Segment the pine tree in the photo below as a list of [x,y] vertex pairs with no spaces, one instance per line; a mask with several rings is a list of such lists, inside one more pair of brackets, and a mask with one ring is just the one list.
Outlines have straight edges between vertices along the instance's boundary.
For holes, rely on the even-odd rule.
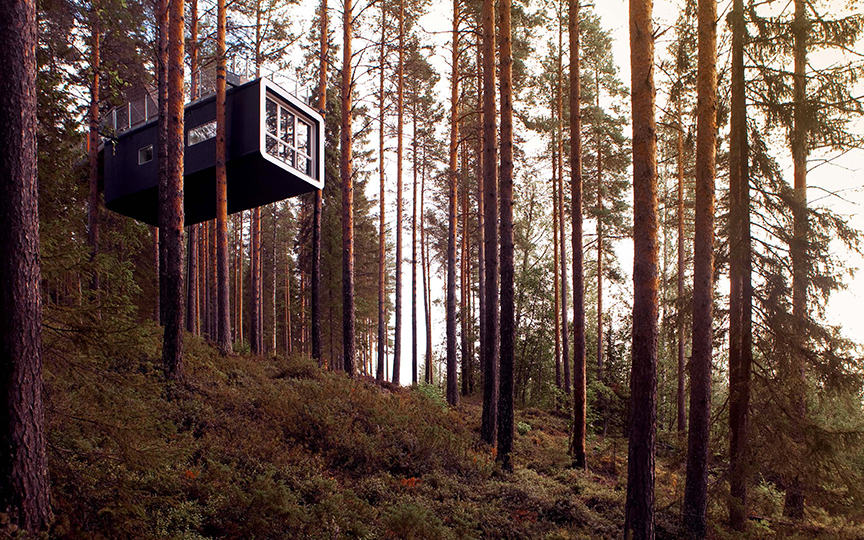
[[447,267],[446,316],[446,352],[447,378],[446,391],[448,403],[454,407],[459,401],[458,381],[456,371],[457,362],[456,355],[456,303],[455,299],[456,279],[456,267],[457,189],[458,183],[457,160],[459,133],[459,78],[460,44],[459,31],[460,13],[459,0],[453,0],[452,42],[451,77],[449,168],[448,195]]
[[0,336],[2,411],[0,417],[0,505],[11,523],[35,534],[48,528],[51,516],[43,420],[42,379],[42,314],[38,194],[37,189],[37,97],[36,74],[37,21],[35,1],[4,0],[0,5],[3,20],[0,24],[0,64],[4,75],[0,81],[0,198],[4,203],[0,215],[0,247],[4,251],[0,267],[0,296],[3,308]]
[[657,376],[658,304],[658,277],[656,134],[654,111],[655,92],[653,71],[654,49],[651,0],[630,0],[630,45],[633,140],[634,231],[639,231],[634,237],[634,289],[631,375],[630,379],[631,401],[629,435],[627,496],[625,511],[625,538],[636,540],[654,540],[654,471],[656,435]]
[[342,367],[351,377],[355,377],[355,323],[354,242],[354,191],[352,174],[352,125],[351,121],[352,109],[352,62],[352,0],[343,0],[343,54],[341,96],[341,146],[340,173],[342,185],[342,283],[343,329]]
[[226,126],[226,48],[225,43],[226,23],[225,0],[217,0],[217,51],[216,112],[216,235],[217,259],[216,263],[217,275],[217,312],[218,344],[220,352],[224,355],[232,353],[232,343],[230,323],[228,250],[227,225],[227,174],[226,161],[227,157]]

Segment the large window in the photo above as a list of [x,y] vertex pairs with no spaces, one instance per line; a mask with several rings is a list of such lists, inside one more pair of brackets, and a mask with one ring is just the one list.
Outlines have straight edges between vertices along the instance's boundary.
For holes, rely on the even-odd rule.
[[216,137],[216,121],[214,120],[198,126],[189,130],[187,145],[192,146]]
[[266,134],[265,149],[268,154],[281,160],[291,167],[307,175],[312,177],[312,162],[311,158],[312,144],[312,125],[299,117],[292,109],[268,96],[266,100]]

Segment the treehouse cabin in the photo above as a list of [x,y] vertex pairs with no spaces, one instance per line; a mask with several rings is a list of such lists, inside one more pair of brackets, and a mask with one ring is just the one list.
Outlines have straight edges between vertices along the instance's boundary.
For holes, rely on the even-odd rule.
[[[244,83],[228,87],[226,101],[227,191],[228,214],[234,213],[323,188],[324,126],[322,117],[302,101],[265,77]],[[144,96],[143,113],[133,111],[131,105],[120,116],[127,123],[118,125],[114,116],[116,136],[104,143],[104,191],[106,208],[152,225],[158,225],[158,118],[151,98]],[[186,226],[216,218],[216,183],[215,179],[216,117],[215,93],[186,104],[185,111],[184,205]],[[133,117],[140,123],[136,127]]]

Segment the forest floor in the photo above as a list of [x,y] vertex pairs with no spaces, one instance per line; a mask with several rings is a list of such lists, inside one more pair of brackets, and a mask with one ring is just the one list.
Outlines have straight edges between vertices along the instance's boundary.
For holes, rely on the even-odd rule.
[[[49,537],[61,539],[316,539],[365,538],[433,539],[509,538],[516,539],[621,539],[626,488],[626,439],[595,436],[589,439],[589,470],[571,469],[566,415],[531,409],[518,410],[513,474],[504,474],[496,464],[494,451],[479,441],[480,407],[476,398],[465,399],[457,409],[447,408],[437,388],[380,386],[370,379],[349,380],[344,374],[322,371],[307,358],[222,357],[199,338],[186,339],[184,384],[165,383],[159,370],[158,328],[147,326],[106,331],[82,341],[62,332],[47,332],[45,372],[49,462],[55,523]],[[729,532],[722,526],[725,503],[721,478],[712,477],[710,538],[813,538],[864,539],[864,528],[824,516],[793,527],[781,520],[782,494],[766,483],[751,492],[755,518],[747,535]],[[657,448],[657,539],[681,538],[677,524],[684,483],[683,451],[674,434],[661,434]],[[13,535],[0,518],[0,538]]]

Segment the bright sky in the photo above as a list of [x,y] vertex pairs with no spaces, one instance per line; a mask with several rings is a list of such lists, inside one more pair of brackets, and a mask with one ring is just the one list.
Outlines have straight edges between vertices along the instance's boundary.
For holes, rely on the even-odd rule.
[[[862,209],[864,198],[864,151],[850,153],[831,163],[814,168],[808,176],[809,189],[808,198],[812,203],[829,206],[839,213],[849,216],[851,224],[860,230],[864,230],[864,216]],[[448,96],[450,20],[452,13],[452,4],[447,1],[433,3],[428,14],[421,19],[420,25],[425,33],[424,40],[437,45],[436,55],[430,60],[442,76],[439,91],[441,96]],[[864,344],[864,316],[858,315],[864,298],[864,273],[850,280],[848,290],[837,293],[830,303],[827,315],[830,322],[842,325],[846,336]],[[610,30],[614,38],[613,52],[617,60],[621,80],[629,87],[628,0],[595,0],[595,5],[585,9],[593,9],[599,13],[605,27]],[[406,265],[405,270],[403,332],[402,384],[410,384],[411,371],[410,326],[410,272]],[[655,27],[662,28],[672,23],[680,11],[680,2],[655,2],[654,13]],[[433,342],[437,357],[443,356],[441,345],[444,340],[444,312],[442,303],[433,308]],[[632,243],[624,242],[620,250],[621,268],[629,273],[632,267]],[[391,157],[386,169],[390,193],[387,198],[392,201],[395,184],[395,158]],[[433,278],[433,299],[443,303],[444,285],[441,276],[436,274]],[[334,8],[331,12],[331,26],[337,40],[341,38],[340,14]],[[864,257],[856,254],[844,254],[850,266],[864,268]],[[391,227],[395,217],[395,204],[390,204],[387,219]],[[791,161],[787,158],[781,160],[785,172],[791,179]],[[421,360],[425,349],[424,336],[421,325],[419,349]],[[720,0],[721,25],[726,13],[728,1]],[[658,58],[665,41],[671,39],[668,34],[658,41]],[[410,254],[410,232],[405,235],[405,251]],[[371,188],[370,196],[377,199],[377,185]],[[859,122],[856,130],[864,133],[864,122]],[[826,196],[826,192],[836,193],[843,197]],[[721,282],[717,287],[726,290]],[[422,299],[419,312],[422,318]]]

